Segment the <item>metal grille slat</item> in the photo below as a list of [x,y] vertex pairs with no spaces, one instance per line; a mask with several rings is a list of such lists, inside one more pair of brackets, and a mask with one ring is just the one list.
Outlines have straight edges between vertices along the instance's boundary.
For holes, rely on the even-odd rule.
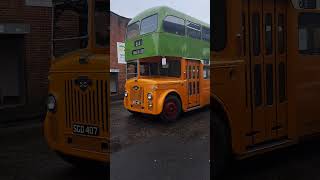
[[71,129],[73,124],[75,123],[99,126],[102,132],[108,132],[108,125],[107,121],[108,115],[108,88],[107,81],[99,79],[100,80],[92,80],[92,85],[87,89],[85,91],[81,90],[74,80],[66,80],[64,84],[65,85],[64,89],[65,93],[65,124],[66,128]]

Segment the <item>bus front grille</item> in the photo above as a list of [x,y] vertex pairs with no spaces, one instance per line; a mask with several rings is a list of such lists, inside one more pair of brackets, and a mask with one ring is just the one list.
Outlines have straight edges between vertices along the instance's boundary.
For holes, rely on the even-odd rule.
[[98,126],[102,132],[107,132],[108,128],[107,117],[108,119],[108,95],[107,80],[92,80],[91,85],[86,90],[80,89],[79,85],[76,84],[74,80],[66,80],[65,83],[65,127],[71,129],[74,124],[82,124],[89,125]]
[[135,86],[131,88],[130,93],[130,98],[131,104],[135,106],[139,106],[143,104],[143,88],[141,87]]

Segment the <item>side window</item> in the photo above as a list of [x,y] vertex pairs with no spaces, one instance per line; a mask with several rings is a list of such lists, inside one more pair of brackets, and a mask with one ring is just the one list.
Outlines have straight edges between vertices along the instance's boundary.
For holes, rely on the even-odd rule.
[[272,23],[273,25],[272,20],[272,14],[266,14],[265,19],[265,51],[266,55],[269,55],[273,53],[273,32],[272,29],[273,31]]
[[315,55],[319,55],[320,53],[320,23],[319,18],[320,20],[320,14],[316,13],[301,13],[299,17],[299,50],[301,54]]
[[203,69],[203,78],[206,79],[210,79],[210,66],[204,66]]
[[286,37],[285,20],[285,16],[283,14],[279,14],[278,17],[278,51],[281,55],[282,54],[285,52],[286,46]]
[[202,26],[202,40],[210,42],[210,29],[206,27]]
[[193,38],[197,39],[201,39],[201,25],[188,21],[187,24],[187,36]]
[[183,36],[185,35],[185,20],[174,16],[168,16],[164,18],[163,23],[163,27],[164,31],[170,33]]
[[227,25],[226,21],[227,21],[226,5],[226,1],[224,0],[213,0],[212,4],[214,4],[214,5],[211,11],[212,15],[212,20],[213,24],[212,35],[213,40],[211,42],[211,46],[214,51],[221,51],[226,47],[227,41]]
[[259,14],[254,14],[252,17],[252,24],[253,40],[253,54],[256,56],[260,55],[260,49],[261,51],[260,46],[260,18]]

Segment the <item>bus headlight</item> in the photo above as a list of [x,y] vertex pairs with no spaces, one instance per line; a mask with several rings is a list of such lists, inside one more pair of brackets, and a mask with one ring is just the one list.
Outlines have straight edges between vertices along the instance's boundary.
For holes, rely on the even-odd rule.
[[127,97],[128,97],[128,93],[129,92],[125,91],[124,96]]
[[151,93],[148,93],[147,95],[147,99],[150,100],[152,100],[153,97]]
[[55,112],[56,108],[56,99],[53,95],[49,95],[47,101],[47,110],[50,112]]

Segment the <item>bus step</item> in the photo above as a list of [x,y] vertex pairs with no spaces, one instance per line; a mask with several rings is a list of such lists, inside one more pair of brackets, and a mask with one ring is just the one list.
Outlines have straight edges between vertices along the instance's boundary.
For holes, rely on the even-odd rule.
[[287,139],[276,140],[270,141],[264,143],[252,145],[247,147],[248,153],[262,152],[265,151],[280,147],[284,147],[293,144],[293,141],[289,139],[285,138]]

